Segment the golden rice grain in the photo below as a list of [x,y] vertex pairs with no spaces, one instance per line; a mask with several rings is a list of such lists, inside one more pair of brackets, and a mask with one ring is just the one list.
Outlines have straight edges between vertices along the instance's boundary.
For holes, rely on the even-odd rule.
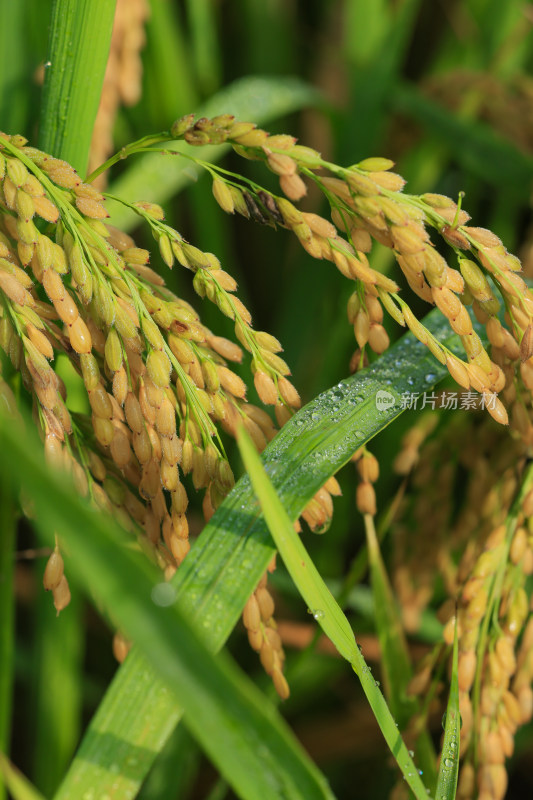
[[285,174],[280,176],[280,185],[281,189],[290,200],[297,201],[299,200],[307,194],[307,187],[298,174]]
[[77,196],[75,202],[78,209],[84,216],[94,219],[104,219],[109,217],[109,214],[103,205],[96,200],[87,197]]
[[520,359],[523,363],[533,356],[533,324],[530,323],[525,330],[522,336],[520,343]]
[[290,695],[290,689],[286,679],[279,667],[274,667],[271,675],[274,687],[279,696],[282,700],[286,700]]
[[53,596],[54,606],[58,615],[63,610],[67,607],[71,600],[71,595],[69,585],[65,575],[62,575],[58,585],[52,590]]
[[45,569],[43,579],[43,586],[46,591],[50,591],[57,588],[63,575],[64,567],[63,559],[57,546],[48,559]]
[[161,350],[150,350],[146,360],[146,365],[149,376],[155,385],[162,388],[168,387],[170,383],[171,364],[167,355]]
[[279,426],[281,427],[291,418],[293,413],[291,409],[285,405],[281,403],[277,403],[275,406],[275,415]]
[[458,670],[458,681],[460,690],[464,692],[470,691],[474,680],[477,663],[476,653],[471,649],[470,651],[459,653]]
[[362,458],[357,461],[357,470],[363,482],[369,482],[373,483],[377,481],[379,476],[379,462],[373,454],[367,452],[363,454]]
[[382,354],[389,346],[390,342],[389,337],[384,327],[377,323],[370,324],[368,335],[368,343],[373,351],[378,354]]
[[286,403],[293,408],[298,409],[301,405],[301,401],[299,393],[290,381],[283,376],[278,377],[278,388],[281,396]]
[[221,365],[218,365],[217,370],[222,387],[235,396],[244,399],[246,395],[247,389],[246,385],[243,380],[229,369]]
[[373,516],[377,513],[375,490],[370,482],[362,482],[357,486],[356,495],[356,505],[361,514],[369,514]]
[[261,400],[264,404],[271,405],[276,405],[278,402],[278,391],[275,383],[271,377],[267,373],[262,370],[257,370],[254,375],[254,385]]
[[127,656],[129,652],[131,645],[121,634],[117,632],[113,638],[112,646],[113,654],[118,663],[123,663]]
[[290,176],[295,174],[297,170],[296,162],[289,156],[283,153],[278,153],[270,151],[264,146],[263,149],[267,155],[267,163],[272,172],[280,176]]
[[245,626],[248,630],[255,631],[260,630],[261,619],[261,615],[258,602],[255,594],[252,594],[245,605],[243,612],[243,621]]
[[273,600],[268,590],[264,587],[259,587],[255,593],[261,617],[262,620],[266,622],[272,618],[275,609]]

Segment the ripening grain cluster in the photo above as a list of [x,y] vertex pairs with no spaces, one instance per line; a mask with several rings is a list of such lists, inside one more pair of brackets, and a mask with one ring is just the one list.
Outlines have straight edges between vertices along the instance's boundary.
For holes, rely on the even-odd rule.
[[[413,491],[405,497],[396,526],[394,579],[407,629],[416,629],[419,616],[432,599],[435,571],[443,574],[449,601],[443,606],[444,642],[420,666],[410,689],[419,696],[435,679],[453,637],[454,601],[458,597],[459,675],[462,722],[460,797],[503,798],[506,784],[505,759],[512,755],[516,730],[532,717],[533,637],[525,580],[533,571],[533,492],[526,455],[533,442],[533,296],[520,274],[521,264],[492,232],[472,225],[460,202],[439,194],[409,195],[389,158],[369,158],[345,169],[287,135],[274,135],[227,115],[200,120],[189,114],[152,139],[152,144],[181,139],[191,146],[184,156],[210,173],[214,200],[224,212],[289,231],[311,257],[331,263],[352,285],[347,311],[357,346],[350,364],[355,373],[390,346],[384,315],[419,338],[462,389],[479,393],[488,412],[475,421],[457,419],[440,438],[432,438],[435,418],[423,416],[407,434],[395,461],[398,473],[410,476]],[[260,452],[301,405],[279,342],[272,334],[254,329],[250,312],[236,294],[237,283],[216,257],[188,241],[165,221],[161,207],[135,198],[105,196],[68,164],[30,146],[23,137],[3,134],[0,139],[0,341],[22,383],[51,468],[69,472],[79,493],[114,516],[169,579],[189,552],[188,499],[192,491],[202,492],[203,516],[208,521],[235,483],[223,441],[244,426]],[[248,639],[282,699],[290,693],[283,669],[285,656],[265,575],[243,610]],[[194,146],[226,142],[243,158],[257,161],[280,179],[278,195],[251,180],[194,157]],[[165,288],[164,271],[177,265],[191,272],[193,289],[234,322],[233,340],[207,329],[194,306]],[[376,515],[379,462],[366,447],[353,454],[360,481],[355,502],[363,515]],[[153,254],[108,223],[107,197],[131,208],[151,231],[156,244]],[[463,345],[464,355],[460,359],[433,336],[410,307],[413,295],[439,310]],[[91,411],[87,414],[70,411],[65,385],[53,367],[59,353],[67,357],[83,382]],[[301,517],[315,532],[327,529],[339,487],[332,477],[307,506]],[[61,531],[57,531],[57,546],[49,558],[44,581],[59,613],[70,599],[61,553]],[[369,258],[374,241],[390,249],[398,266],[396,278],[372,268]],[[299,208],[311,182],[317,186],[329,207],[328,218]],[[469,474],[461,510],[451,509],[453,480],[460,466]],[[247,402],[247,384],[231,366],[245,360],[263,408]],[[1,384],[4,403],[16,414],[16,402],[7,377]],[[115,653],[123,659],[129,645],[117,631]],[[144,147],[144,140],[124,148],[128,157]],[[485,329],[482,337],[474,330],[473,317]],[[413,735],[424,721],[417,717],[411,723]]]

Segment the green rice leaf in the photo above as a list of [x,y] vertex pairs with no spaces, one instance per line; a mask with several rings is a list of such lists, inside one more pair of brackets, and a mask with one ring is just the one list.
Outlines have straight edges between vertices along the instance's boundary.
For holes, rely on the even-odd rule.
[[[198,103],[190,55],[187,44],[187,37],[182,22],[180,10],[175,4],[170,4],[165,0],[152,0],[146,29],[147,44],[143,54],[143,97],[140,111],[150,122],[143,125],[143,129],[163,129],[173,117],[187,113],[190,108],[194,108]],[[177,75],[181,76],[179,80],[175,80]]]
[[[313,400],[287,423],[264,451],[266,469],[292,522],[296,519],[319,488],[349,460],[356,449],[378,433],[400,414],[402,393],[428,391],[448,373],[413,336],[408,333],[372,366],[341,382]],[[141,653],[135,647],[117,673],[87,730],[75,759],[57,795],[57,800],[76,800],[77,785],[89,775],[97,793],[105,794],[111,785],[118,785],[125,794],[135,792],[182,714],[179,704],[166,694],[164,685],[150,668]],[[204,625],[212,652],[221,648],[236,624],[246,603],[272,558],[274,548],[267,526],[259,511],[252,517],[242,511],[251,507],[253,495],[248,478],[243,478],[236,486],[201,533],[172,581],[190,621]],[[461,344],[436,309],[423,320],[429,330],[456,353],[461,353]],[[388,401],[376,408],[377,395]],[[109,768],[119,764],[119,774]],[[480,326],[475,323],[477,333],[482,333]]]
[[[42,597],[37,609],[32,663],[31,698],[34,745],[32,756],[32,778],[38,788],[48,797],[54,793],[71,761],[78,743],[82,729],[83,672],[84,652],[84,606],[77,587],[72,584],[69,611],[58,618],[50,596]],[[42,566],[37,572],[40,591],[46,559],[42,559]]]
[[13,765],[6,756],[0,753],[0,777],[4,782],[6,787],[12,796],[13,800],[44,800],[44,798],[26,778]]
[[[357,447],[367,442],[401,413],[401,392],[421,392],[432,387],[448,373],[412,335],[408,333],[371,367],[358,373],[318,396],[286,424],[264,452],[266,469],[292,521],[296,520],[307,503],[330,476],[347,463]],[[91,778],[96,792],[104,793],[112,785],[118,785],[125,796],[136,790],[182,714],[179,704],[165,693],[165,687],[135,647],[112,682],[83,739],[79,751],[56,796],[57,800],[76,800],[79,781]],[[233,629],[250,594],[254,591],[274,552],[268,528],[258,511],[254,517],[241,513],[253,503],[249,479],[240,481],[201,533],[172,581],[191,622],[205,626],[213,653],[221,648]],[[461,352],[460,341],[450,331],[440,312],[434,310],[425,318],[424,324],[441,341],[457,353]],[[379,392],[388,402],[375,409]],[[119,775],[110,766],[121,764]],[[477,333],[482,334],[481,327],[475,323]]]
[[30,96],[25,85],[29,77],[29,43],[26,28],[29,9],[25,0],[20,0],[14,3],[3,3],[0,8],[0,117],[3,129],[12,133],[25,133],[28,128],[27,120],[30,103]]
[[[21,425],[2,416],[0,420],[0,431],[4,445],[10,452],[9,467],[5,460],[0,466],[4,475],[7,469],[33,499],[36,513],[36,523],[52,545],[55,530],[60,530],[65,552],[66,572],[74,575],[114,625],[134,641],[154,671],[173,694],[185,712],[187,726],[238,795],[249,800],[331,800],[333,796],[324,778],[309,758],[275,708],[226,655],[212,656],[205,643],[209,633],[200,624],[201,638],[177,602],[175,588],[161,580],[161,573],[140,553],[133,550],[130,536],[120,529],[112,518],[97,511],[78,495],[68,477],[46,468],[36,432],[29,424],[25,433]],[[79,798],[95,788],[89,775],[87,782],[78,784],[75,797]]]
[[365,515],[365,526],[371,578],[371,584],[374,601],[374,612],[381,653],[381,667],[386,695],[392,712],[397,719],[401,728],[413,713],[415,703],[413,699],[406,696],[406,687],[412,675],[412,669],[402,624],[396,602],[381,555],[372,517]]
[[308,555],[263,467],[249,436],[241,429],[238,439],[239,448],[246,470],[250,476],[254,492],[258,496],[263,514],[276,545],[300,593],[305,599],[314,618],[318,620],[325,633],[335,645],[342,656],[349,661],[353,659],[357,648],[351,626]]
[[437,782],[436,797],[440,800],[455,800],[456,794],[459,765],[460,733],[461,721],[459,707],[458,662],[457,624],[455,628],[452,662],[452,670],[449,696],[446,714],[443,745]]
[[83,175],[86,168],[94,123],[99,103],[109,50],[116,0],[54,0],[52,11],[47,65],[43,93],[39,146],[56,157],[65,159]]
[[[381,654],[380,666],[386,695],[391,710],[401,731],[418,709],[417,699],[407,695],[407,686],[412,675],[412,666],[396,599],[392,590],[382,557],[372,518],[366,514],[365,525],[373,600],[373,614],[379,639]],[[422,731],[417,739],[415,750],[417,760],[422,768],[426,785],[433,789],[436,781],[435,754],[431,739],[427,731]],[[440,629],[438,638],[440,642],[442,634]]]
[[288,571],[315,619],[343,657],[349,661],[357,675],[388,745],[408,784],[418,800],[427,800],[427,793],[416,768],[402,739],[392,714],[357,645],[349,622],[311,560],[263,466],[250,438],[242,428],[238,438],[239,449],[272,536]]
[[222,72],[221,56],[217,31],[218,23],[215,4],[212,0],[187,0],[186,5],[189,25],[192,56],[193,63],[197,81],[203,94],[210,94],[218,88]]

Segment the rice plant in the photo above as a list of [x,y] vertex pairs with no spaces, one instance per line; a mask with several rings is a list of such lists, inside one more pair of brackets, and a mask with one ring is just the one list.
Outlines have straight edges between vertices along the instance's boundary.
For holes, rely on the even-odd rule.
[[529,110],[531,21],[528,3],[459,2],[436,11],[418,0],[308,4],[82,0],[26,1],[0,8],[4,39],[0,147],[0,517],[0,797],[27,798],[349,798],[507,798],[527,796],[533,698],[531,393],[533,389],[533,314],[529,198],[533,173]]

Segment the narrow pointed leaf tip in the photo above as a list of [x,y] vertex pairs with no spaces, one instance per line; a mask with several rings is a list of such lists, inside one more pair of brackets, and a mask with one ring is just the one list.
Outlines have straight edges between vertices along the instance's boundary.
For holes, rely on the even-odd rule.
[[424,785],[401,736],[383,695],[380,690],[356,643],[349,621],[322,579],[295,530],[285,509],[264,468],[251,440],[242,428],[237,438],[240,452],[273,539],[294,582],[314,617],[341,655],[349,661],[357,675],[382,733],[409,786],[418,800],[427,800],[428,796]]

